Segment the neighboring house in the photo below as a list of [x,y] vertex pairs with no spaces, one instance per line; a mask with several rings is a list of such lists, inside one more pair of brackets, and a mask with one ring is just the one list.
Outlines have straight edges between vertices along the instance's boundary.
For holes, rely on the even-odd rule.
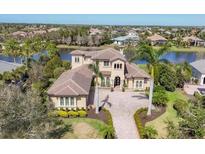
[[135,45],[139,42],[140,39],[137,33],[129,33],[128,35],[124,36],[117,37],[112,39],[114,42],[114,44],[119,45],[125,45],[129,43]]
[[126,89],[133,90],[144,90],[149,87],[149,82],[150,76],[144,71],[140,69],[137,65],[133,63],[129,63],[119,51],[112,48],[107,48],[107,49],[96,51],[84,51],[76,50],[71,52],[72,58],[72,69],[63,73],[53,84],[48,91],[48,94],[54,103],[56,108],[86,108],[90,102],[89,103],[91,83],[94,77],[94,75],[88,66],[99,60],[99,68],[103,75],[104,79],[99,81],[101,88],[109,88],[114,87],[112,88],[118,87],[118,89],[122,89],[122,87],[126,87]]
[[160,35],[156,34],[154,34],[154,35],[147,37],[147,41],[148,39],[150,41],[151,45],[161,45],[166,43],[167,41],[168,40]]
[[205,85],[205,60],[200,60],[196,61],[189,64],[191,65],[193,69],[192,70],[192,74],[195,79],[198,79],[199,84],[201,85]]
[[191,46],[205,46],[205,41],[197,37],[192,35],[193,36],[187,36],[183,38],[183,41],[186,42]]
[[14,70],[19,67],[23,65],[19,64],[18,64],[4,61],[0,60],[0,74],[3,74],[5,72]]

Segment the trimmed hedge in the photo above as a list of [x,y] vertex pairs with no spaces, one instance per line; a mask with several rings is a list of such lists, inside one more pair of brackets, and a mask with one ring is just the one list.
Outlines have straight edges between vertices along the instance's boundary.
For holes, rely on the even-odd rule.
[[142,111],[143,112],[147,111],[147,108],[142,108],[138,110],[137,110],[134,115],[134,118],[136,125],[137,126],[140,137],[141,138],[143,138],[144,134],[144,127],[143,127],[141,119],[139,115]]
[[79,110],[81,111],[78,111],[79,117],[86,117],[87,116],[87,112],[83,110]]
[[107,121],[107,123],[106,121],[107,125],[111,127],[113,131],[114,137],[115,135],[115,130],[113,124],[113,122],[111,114],[107,109],[103,108],[103,110],[105,113]]
[[86,117],[87,116],[87,112],[83,110],[74,111],[72,110],[68,111],[62,110],[59,110],[55,111],[49,114],[52,116],[57,116],[65,118],[72,117],[72,118],[81,117]]
[[58,116],[65,118],[67,118],[69,115],[67,111],[60,110],[58,111],[57,112]]

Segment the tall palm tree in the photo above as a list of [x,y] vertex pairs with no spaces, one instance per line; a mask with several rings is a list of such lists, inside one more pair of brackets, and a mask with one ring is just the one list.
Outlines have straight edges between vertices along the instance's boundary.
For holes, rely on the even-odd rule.
[[33,49],[33,44],[31,43],[33,43],[31,39],[27,39],[23,42],[22,47],[23,48],[21,48],[23,56],[27,59],[25,59],[26,61],[26,66],[28,69],[28,63],[29,59],[35,52],[34,47]]
[[21,56],[20,44],[14,39],[10,39],[8,40],[4,43],[5,49],[3,51],[4,54],[9,56],[13,56],[13,60],[15,64],[16,62],[16,58],[19,56]]
[[95,91],[96,95],[95,93],[96,108],[96,112],[98,115],[99,111],[99,79],[103,80],[104,78],[101,72],[100,73],[99,65],[99,61],[96,61],[96,63],[92,64],[89,65],[89,67],[93,72],[95,75]]
[[141,59],[146,60],[148,64],[147,64],[151,77],[150,85],[149,100],[148,110],[147,115],[151,115],[152,98],[153,96],[154,82],[156,76],[157,79],[158,73],[158,69],[159,63],[163,62],[167,62],[167,60],[159,58],[164,54],[164,53],[168,51],[169,47],[168,44],[166,44],[163,46],[157,49],[156,49],[149,45],[145,43],[141,43],[139,46],[139,48],[137,50],[137,59]]

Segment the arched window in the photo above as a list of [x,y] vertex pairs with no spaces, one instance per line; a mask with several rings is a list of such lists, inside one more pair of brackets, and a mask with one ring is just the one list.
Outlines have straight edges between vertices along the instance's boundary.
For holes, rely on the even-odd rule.
[[117,69],[119,69],[119,64],[117,64]]
[[122,69],[122,64],[120,64],[120,69]]
[[114,64],[114,68],[116,69],[116,64]]

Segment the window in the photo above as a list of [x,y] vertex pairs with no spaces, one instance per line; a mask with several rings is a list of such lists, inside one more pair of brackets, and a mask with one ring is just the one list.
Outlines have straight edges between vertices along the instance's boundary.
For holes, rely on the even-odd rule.
[[114,64],[114,69],[116,69],[116,64]]
[[75,57],[75,62],[78,63],[79,63],[79,57]]
[[101,81],[101,86],[104,87],[105,87],[105,81],[104,77]]
[[68,106],[69,106],[69,97],[66,97],[65,100],[65,105]]
[[142,88],[143,86],[143,81],[141,80],[137,80],[136,83],[136,88]]
[[122,69],[122,64],[120,64],[120,69]]
[[139,81],[139,87],[142,88],[142,81]]
[[64,98],[62,97],[60,97],[60,106],[64,106]]
[[109,87],[110,87],[110,77],[106,77],[106,86]]
[[117,64],[117,69],[119,69],[119,64]]
[[145,85],[147,83],[148,79],[145,78],[144,81]]
[[104,66],[108,67],[109,65],[109,61],[104,61]]
[[70,105],[73,106],[74,106],[74,98],[72,96],[70,99]]

